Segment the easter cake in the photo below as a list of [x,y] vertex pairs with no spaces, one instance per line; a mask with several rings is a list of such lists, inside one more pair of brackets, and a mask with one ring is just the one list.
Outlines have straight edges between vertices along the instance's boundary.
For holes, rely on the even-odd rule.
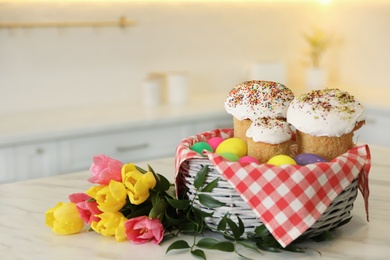
[[[367,145],[355,146],[349,136],[364,123],[363,106],[347,93],[339,90],[323,90],[307,94],[310,98],[303,96],[295,98],[291,91],[279,83],[266,81],[247,81],[235,86],[229,93],[225,103],[226,112],[233,115],[234,129],[217,129],[205,132],[186,138],[177,146],[175,162],[176,175],[175,180],[178,196],[187,196],[200,209],[211,214],[205,219],[207,226],[216,229],[222,217],[228,214],[234,222],[242,222],[247,232],[252,232],[260,225],[264,225],[281,246],[285,247],[298,238],[307,238],[314,237],[345,224],[352,218],[351,212],[359,188],[364,198],[368,220],[368,175],[370,168],[370,153]],[[303,123],[318,125],[317,115],[325,122],[329,116],[329,128],[336,128],[343,123],[345,130],[334,137],[329,134],[334,142],[325,144],[334,148],[324,147],[325,153],[321,153],[317,140],[310,140],[317,149],[307,149],[305,137],[301,133],[314,134],[302,128]],[[208,172],[205,178],[205,183],[210,183],[218,179],[218,186],[210,193],[213,198],[223,203],[221,207],[209,208],[196,198],[196,194],[201,193],[194,185],[197,174],[206,167]],[[309,100],[312,104],[322,99],[315,94],[333,96],[327,98],[328,104],[317,112],[298,103]],[[330,105],[340,113],[339,117],[322,113]],[[342,143],[340,149],[336,140],[341,135],[348,135],[348,141]],[[312,120],[300,118],[299,109],[303,107]],[[200,142],[206,149],[196,148]],[[255,94],[247,94],[253,90]],[[263,91],[260,95],[259,88]]]
[[233,116],[233,120],[234,136],[241,139],[246,140],[246,132],[254,119],[261,117],[281,118],[285,119],[289,103],[293,100],[294,96],[292,91],[282,84],[270,81],[253,80],[251,81],[246,81],[236,85],[229,93],[225,101],[224,106],[227,112]]
[[314,90],[304,94],[294,99],[289,106],[287,113],[287,121],[296,128],[296,139],[298,146],[298,153],[311,153],[319,155],[328,160],[331,160],[344,153],[353,147],[353,138],[354,132],[364,124],[366,115],[362,105],[353,96],[346,92],[338,89],[324,89],[322,90]]
[[267,163],[273,156],[281,154],[289,155],[292,153],[290,152],[292,132],[287,122],[278,118],[261,117],[254,120],[249,128],[246,133],[247,138],[247,142],[248,156],[254,157],[256,159],[261,163]]

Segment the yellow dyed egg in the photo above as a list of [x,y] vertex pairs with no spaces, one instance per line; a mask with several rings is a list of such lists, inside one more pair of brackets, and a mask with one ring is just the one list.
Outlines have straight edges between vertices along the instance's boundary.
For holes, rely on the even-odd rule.
[[236,155],[240,158],[246,155],[247,153],[247,147],[246,142],[238,138],[236,138],[232,137],[234,138],[229,138],[224,140],[224,141],[219,144],[215,152],[218,154],[227,153],[231,153]]
[[286,155],[276,155],[268,160],[267,164],[271,164],[276,166],[287,165],[296,165],[296,164],[295,160],[291,157]]

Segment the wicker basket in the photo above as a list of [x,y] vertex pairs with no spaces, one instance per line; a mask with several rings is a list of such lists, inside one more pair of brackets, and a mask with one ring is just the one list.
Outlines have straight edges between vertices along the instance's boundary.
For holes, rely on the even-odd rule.
[[[237,215],[243,222],[247,233],[250,232],[256,227],[262,224],[258,218],[250,207],[220,173],[214,167],[208,158],[196,158],[187,160],[187,164],[180,168],[181,174],[184,178],[183,184],[187,187],[187,196],[192,200],[196,190],[193,185],[195,176],[202,167],[207,165],[209,170],[205,183],[209,183],[219,177],[218,186],[210,193],[206,193],[220,201],[226,203],[226,205],[218,208],[212,209],[206,207],[201,204],[196,197],[193,204],[198,208],[208,212],[214,211],[213,216],[205,219],[207,225],[211,227],[216,228],[219,222],[224,215],[229,211],[231,219],[237,222]],[[358,184],[358,177],[353,182],[336,197],[317,221],[306,231],[300,237],[310,238],[318,235],[325,231],[331,230],[341,225],[351,217],[351,211],[355,200],[357,196]]]
[[[226,205],[218,208],[211,209],[201,204],[196,197],[193,204],[198,208],[208,212],[214,211],[213,216],[205,219],[207,225],[215,229],[219,222],[228,211],[232,220],[237,222],[238,215],[244,224],[246,232],[252,231],[262,223],[249,206],[219,172],[214,169],[214,165],[206,158],[202,159],[190,159],[187,167],[181,169],[187,172],[182,173],[185,178],[185,182],[187,189],[187,195],[192,201],[196,190],[193,184],[196,175],[202,167],[207,165],[209,170],[206,178],[205,183],[209,183],[219,177],[218,185],[209,195],[222,202],[226,203]],[[336,197],[317,221],[314,225],[313,225],[304,233],[300,236],[307,238],[314,237],[325,231],[335,229],[351,217],[351,212],[353,208],[353,204],[357,196],[358,190],[358,179],[356,178],[353,182]]]
[[[182,173],[185,178],[185,182],[187,189],[187,196],[193,200],[196,189],[193,185],[196,175],[202,167],[207,165],[209,170],[205,183],[209,183],[219,177],[218,186],[210,193],[214,198],[222,202],[226,203],[226,205],[218,208],[211,209],[203,206],[196,197],[193,204],[198,208],[208,212],[214,211],[213,216],[205,219],[207,225],[211,227],[216,228],[219,222],[228,211],[232,220],[237,222],[237,215],[243,222],[247,233],[252,231],[262,223],[249,206],[219,172],[214,169],[214,165],[206,158],[203,159],[190,159],[187,167],[183,167],[182,170],[187,172]],[[325,231],[336,228],[345,221],[350,218],[354,202],[357,196],[358,188],[358,179],[356,178],[353,182],[336,197],[317,221],[317,222],[301,235],[307,238],[314,237]]]

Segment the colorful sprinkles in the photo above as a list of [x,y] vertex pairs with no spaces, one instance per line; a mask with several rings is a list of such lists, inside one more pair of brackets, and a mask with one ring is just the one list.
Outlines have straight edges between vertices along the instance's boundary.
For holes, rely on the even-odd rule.
[[248,107],[250,111],[257,112],[263,110],[271,111],[279,109],[281,107],[285,109],[288,107],[289,103],[293,100],[294,96],[293,92],[282,84],[275,82],[269,81],[255,80],[250,81],[246,81],[242,83],[237,85],[230,91],[226,100],[225,105],[231,108],[234,108],[240,105],[243,105]]
[[261,117],[263,118],[258,118],[253,122],[253,126],[258,127],[266,128],[274,130],[276,132],[286,132],[290,134],[291,134],[291,131],[289,127],[287,122],[281,119],[268,117]]
[[[335,112],[339,114],[348,114],[340,119],[349,119],[351,114],[355,113],[357,107],[362,106],[359,102],[355,100],[354,96],[350,95],[349,93],[335,88],[331,89],[328,89],[318,90],[314,90],[300,96],[296,99],[301,102],[298,104],[298,108],[302,108],[306,104],[310,104],[312,111],[321,112],[321,116],[325,117],[327,113]],[[315,116],[316,120],[320,117]]]

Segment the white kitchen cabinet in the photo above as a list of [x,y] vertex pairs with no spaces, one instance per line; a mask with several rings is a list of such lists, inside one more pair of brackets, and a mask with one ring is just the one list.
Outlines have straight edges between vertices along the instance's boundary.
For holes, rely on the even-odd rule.
[[93,161],[93,156],[100,154],[105,154],[126,163],[143,161],[175,155],[176,148],[183,138],[206,131],[212,130],[218,128],[226,128],[232,126],[232,120],[228,117],[220,117],[208,120],[196,121],[187,120],[184,122],[177,122],[166,124],[160,123],[149,126],[131,127],[127,129],[115,130],[107,127],[106,131],[84,133],[79,135],[65,136],[47,140],[37,140],[33,143],[22,143],[7,147],[0,148],[0,183],[10,182],[43,177],[78,171],[88,170]]
[[197,134],[203,132],[212,130],[217,129],[229,128],[233,128],[233,119],[228,116],[228,117],[220,119],[209,121],[200,122],[193,125],[192,131],[191,131],[190,135]]
[[220,119],[197,122],[191,122],[175,123],[167,125],[162,124],[149,127],[144,126],[139,128],[126,130],[95,133],[59,140],[58,144],[59,170],[60,174],[77,171],[88,170],[92,162],[93,156],[100,154],[104,154],[108,156],[119,160],[125,163],[142,161],[175,155],[176,148],[183,138],[205,131],[221,128],[233,127],[231,118],[220,118]]
[[82,170],[88,170],[92,162],[93,156],[100,154],[104,154],[110,157],[121,161],[125,163],[142,161],[167,156],[174,156],[177,144],[187,135],[185,125],[175,124],[176,125],[147,127],[141,129],[107,133],[92,134],[89,136],[83,136],[66,139],[59,141],[59,165],[60,173],[72,172]]
[[12,147],[9,147],[5,148],[1,148],[0,151],[0,183],[3,183],[15,181],[17,178],[14,169],[15,164],[14,159],[14,148]]
[[50,142],[46,142],[30,144],[23,145],[19,145],[15,146],[15,159],[14,157],[15,166],[14,172],[16,172],[16,179],[21,180],[44,177],[58,174],[57,165],[58,165],[57,154],[57,143],[54,141]]
[[390,111],[371,109],[367,109],[367,113],[366,124],[360,129],[356,131],[355,135],[355,139],[360,143],[367,143],[390,147],[390,139],[389,135],[390,131]]

